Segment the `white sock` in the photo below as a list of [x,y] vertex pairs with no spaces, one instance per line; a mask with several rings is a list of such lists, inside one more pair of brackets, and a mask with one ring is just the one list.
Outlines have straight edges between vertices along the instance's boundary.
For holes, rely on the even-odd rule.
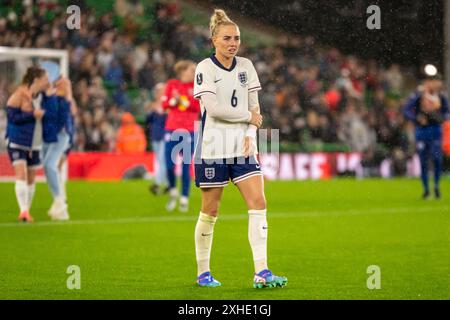
[[169,191],[169,195],[172,197],[178,197],[178,189],[176,188],[171,188]]
[[35,183],[31,184],[28,184],[28,198],[27,196],[28,202],[28,208],[32,208],[31,207],[33,200],[35,192]]
[[20,180],[16,180],[15,185],[15,190],[17,201],[19,206],[20,212],[28,211],[29,210],[28,203],[28,186],[26,181]]
[[210,271],[210,256],[213,238],[214,225],[217,219],[218,218],[200,212],[199,218],[196,225],[195,232],[195,238],[196,256],[198,268],[198,276],[205,272]]
[[61,204],[64,204],[65,202],[65,200],[63,196],[62,195],[58,195],[60,196],[54,197],[54,202]]
[[188,204],[189,200],[189,198],[185,196],[181,196],[183,197],[180,197],[180,203],[183,204]]
[[249,217],[248,236],[252,251],[253,255],[254,265],[256,274],[265,269],[268,269],[267,262],[267,235],[268,233],[266,215],[266,209],[261,210],[248,210]]

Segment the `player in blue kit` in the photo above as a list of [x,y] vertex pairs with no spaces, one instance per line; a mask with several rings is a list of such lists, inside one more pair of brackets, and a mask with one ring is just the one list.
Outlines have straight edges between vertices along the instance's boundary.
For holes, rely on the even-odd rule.
[[210,23],[211,38],[215,48],[215,54],[199,63],[195,71],[194,98],[199,99],[202,113],[202,128],[195,153],[195,170],[196,186],[201,188],[202,205],[200,215],[195,230],[195,239],[197,266],[198,267],[197,280],[198,285],[206,287],[214,287],[222,285],[211,274],[209,265],[213,236],[214,225],[217,219],[219,205],[224,186],[228,185],[230,179],[238,188],[247,205],[249,217],[248,236],[252,251],[255,271],[253,282],[255,288],[286,286],[287,278],[273,275],[267,265],[267,234],[266,205],[263,176],[257,159],[256,132],[263,122],[259,111],[258,92],[261,88],[257,73],[251,61],[245,58],[236,56],[240,45],[240,34],[238,26],[228,18],[223,10],[215,10]]
[[442,94],[442,80],[440,75],[426,77],[424,82],[422,88],[413,93],[406,103],[403,110],[405,118],[415,123],[415,129],[416,147],[419,155],[421,168],[421,178],[424,190],[423,195],[423,199],[428,199],[430,195],[428,176],[429,158],[432,159],[434,174],[434,194],[436,199],[440,199],[441,195],[439,184],[442,168],[442,124],[449,115],[449,104],[448,99]]
[[29,212],[35,193],[35,181],[36,169],[41,165],[40,158],[40,154],[42,147],[42,138],[43,134],[42,121],[45,112],[41,107],[42,93],[49,85],[48,75],[44,69],[35,67],[29,67],[24,75],[22,83],[8,99],[6,108],[7,112],[7,126],[6,137],[9,157],[14,169],[16,177],[15,188],[15,192],[20,212],[19,217],[19,221],[28,222],[32,222],[33,219]]

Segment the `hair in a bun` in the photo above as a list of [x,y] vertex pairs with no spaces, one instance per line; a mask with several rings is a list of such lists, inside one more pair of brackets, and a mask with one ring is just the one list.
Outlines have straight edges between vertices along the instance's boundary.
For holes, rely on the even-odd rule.
[[227,15],[224,10],[220,9],[215,9],[213,15],[211,16],[210,23],[210,27],[211,37],[215,36],[216,35],[218,31],[220,26],[227,25],[236,25]]

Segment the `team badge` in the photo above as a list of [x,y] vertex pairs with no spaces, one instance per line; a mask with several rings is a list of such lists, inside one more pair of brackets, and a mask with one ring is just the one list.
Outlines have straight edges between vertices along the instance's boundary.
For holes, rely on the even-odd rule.
[[247,76],[247,72],[241,72],[239,73],[238,74],[238,78],[240,82],[242,85],[246,84],[248,79]]
[[214,178],[215,176],[215,168],[205,168],[205,174],[206,178],[210,180]]
[[198,85],[201,85],[203,81],[203,78],[202,73],[198,73],[196,77],[196,81]]

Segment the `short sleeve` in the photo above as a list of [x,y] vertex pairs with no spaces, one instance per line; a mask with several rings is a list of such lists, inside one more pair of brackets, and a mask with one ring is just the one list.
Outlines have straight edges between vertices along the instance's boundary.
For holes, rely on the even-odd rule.
[[208,93],[216,94],[216,86],[214,82],[214,68],[211,68],[206,62],[202,62],[197,65],[195,73],[194,86],[194,95],[193,95],[195,99],[199,99],[203,94]]
[[258,91],[262,89],[256,70],[253,64],[250,60],[248,60],[249,80],[248,92]]

